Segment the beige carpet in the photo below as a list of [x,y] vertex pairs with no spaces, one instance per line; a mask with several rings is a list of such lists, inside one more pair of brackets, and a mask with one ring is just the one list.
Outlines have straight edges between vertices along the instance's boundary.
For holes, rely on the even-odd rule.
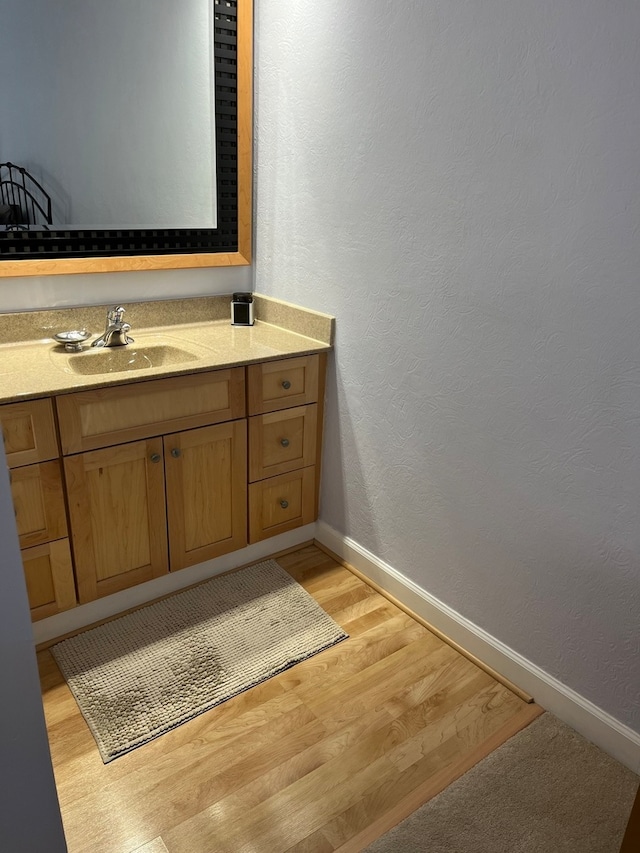
[[57,644],[51,650],[95,738],[102,757],[106,763],[345,638],[345,634],[302,587],[272,559],[207,582]]
[[549,714],[545,713],[400,824],[367,848],[367,853],[547,853],[618,853],[639,781],[637,776]]

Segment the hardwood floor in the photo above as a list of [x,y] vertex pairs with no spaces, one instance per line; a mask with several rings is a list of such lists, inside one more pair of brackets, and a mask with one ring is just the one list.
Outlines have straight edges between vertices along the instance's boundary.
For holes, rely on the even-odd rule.
[[39,653],[44,706],[62,814],[70,853],[327,853],[361,850],[541,713],[540,707],[523,701],[316,547],[309,546],[278,560],[347,632],[350,638],[105,766],[92,737],[49,652]]

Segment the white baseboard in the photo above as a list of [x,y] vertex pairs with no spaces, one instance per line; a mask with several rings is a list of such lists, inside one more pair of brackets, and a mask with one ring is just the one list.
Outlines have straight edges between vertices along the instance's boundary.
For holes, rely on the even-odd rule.
[[351,539],[338,532],[322,521],[316,522],[316,540],[325,546],[415,613],[506,678],[534,697],[537,703],[636,773],[640,775],[640,734],[625,725],[430,594],[402,574]]
[[63,612],[33,624],[33,634],[36,645],[79,630],[89,625],[213,577],[231,569],[267,558],[273,554],[283,551],[314,539],[316,522],[279,535],[222,556],[167,575]]

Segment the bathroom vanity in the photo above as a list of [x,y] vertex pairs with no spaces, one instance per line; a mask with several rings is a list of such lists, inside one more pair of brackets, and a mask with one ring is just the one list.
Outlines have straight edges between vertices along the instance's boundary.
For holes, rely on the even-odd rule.
[[[161,302],[129,308],[134,343],[108,350],[66,353],[48,337],[2,343],[4,372],[0,379],[0,413],[32,617],[40,619],[216,557],[312,522],[317,517],[326,357],[331,345],[332,319],[258,297],[257,315],[278,320],[321,337],[313,338],[276,323],[258,319],[253,328],[232,328],[227,319],[157,325]],[[182,300],[194,314],[228,312],[228,300]],[[86,319],[46,311],[43,333],[48,325]],[[102,309],[76,309],[85,315]],[[29,315],[18,315],[23,326]]]

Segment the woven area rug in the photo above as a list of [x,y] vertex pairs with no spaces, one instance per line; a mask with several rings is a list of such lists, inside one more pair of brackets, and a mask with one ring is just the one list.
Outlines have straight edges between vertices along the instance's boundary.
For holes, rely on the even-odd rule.
[[305,659],[345,639],[347,635],[297,582],[272,559],[248,568],[216,578],[56,644],[51,650],[96,740],[103,762],[108,762]]

